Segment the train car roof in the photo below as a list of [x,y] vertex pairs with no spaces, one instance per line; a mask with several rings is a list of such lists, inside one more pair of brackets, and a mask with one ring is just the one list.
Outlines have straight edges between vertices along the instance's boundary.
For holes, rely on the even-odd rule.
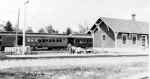
[[[85,34],[68,34],[70,35],[64,34],[56,34],[42,33],[26,33],[26,36],[43,36],[41,37],[45,36],[50,37],[48,36],[55,37],[66,37],[79,38],[92,38],[91,35]],[[17,33],[15,32],[0,32],[0,35],[15,35]],[[21,36],[23,34],[20,32],[17,34]]]

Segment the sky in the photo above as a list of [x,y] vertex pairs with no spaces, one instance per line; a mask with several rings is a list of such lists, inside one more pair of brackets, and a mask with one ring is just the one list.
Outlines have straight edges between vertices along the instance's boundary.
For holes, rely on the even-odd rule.
[[65,31],[67,27],[70,27],[72,30],[77,31],[78,29],[78,25],[80,24],[85,25],[92,26],[99,17],[107,17],[114,18],[127,19],[131,19],[131,14],[136,14],[136,20],[150,22],[150,0],[29,0],[29,3],[25,5],[24,6],[24,2],[27,0],[0,0],[0,19],[1,23],[4,23],[8,21],[8,20],[11,21],[14,26],[17,24],[18,8],[20,8],[20,28],[23,28],[24,24],[24,14],[25,16],[25,24],[26,28],[28,27],[32,27],[34,31],[37,31],[39,29],[49,25],[53,25],[53,28],[60,31],[61,32]]

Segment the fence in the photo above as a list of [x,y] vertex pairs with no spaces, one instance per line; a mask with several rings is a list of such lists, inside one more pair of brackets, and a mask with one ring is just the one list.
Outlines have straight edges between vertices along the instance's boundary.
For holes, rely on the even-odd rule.
[[[19,55],[22,54],[20,55],[26,54],[31,52],[31,51],[29,46],[24,47],[26,48],[20,47],[5,47],[4,53],[5,52],[6,53]],[[25,52],[23,52],[24,49]]]

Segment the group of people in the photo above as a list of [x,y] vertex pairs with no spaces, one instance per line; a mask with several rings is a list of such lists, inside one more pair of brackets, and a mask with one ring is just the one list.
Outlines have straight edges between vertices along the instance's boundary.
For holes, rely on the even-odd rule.
[[73,45],[69,44],[68,47],[68,51],[73,54],[78,53],[76,54],[80,54],[83,53],[81,54],[85,53],[89,53],[93,51],[86,51],[88,50],[80,47],[71,46]]

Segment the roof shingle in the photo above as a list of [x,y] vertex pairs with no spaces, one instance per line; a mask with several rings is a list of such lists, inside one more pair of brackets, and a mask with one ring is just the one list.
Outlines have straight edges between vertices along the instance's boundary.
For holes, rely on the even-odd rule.
[[133,33],[148,34],[149,34],[149,27],[148,23],[134,20],[129,20],[117,19],[104,17],[100,17],[101,20],[105,22],[104,23],[110,27],[110,29],[111,27],[113,31],[116,32],[122,32]]

